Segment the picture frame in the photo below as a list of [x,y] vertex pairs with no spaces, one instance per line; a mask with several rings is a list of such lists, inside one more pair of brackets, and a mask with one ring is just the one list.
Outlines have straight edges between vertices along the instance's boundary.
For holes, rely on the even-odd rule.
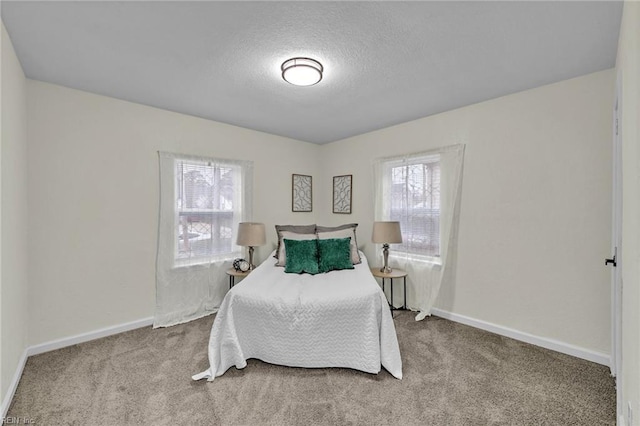
[[313,201],[312,182],[312,176],[297,174],[292,174],[292,212],[312,212]]
[[352,214],[352,187],[353,175],[342,175],[333,177],[333,214]]

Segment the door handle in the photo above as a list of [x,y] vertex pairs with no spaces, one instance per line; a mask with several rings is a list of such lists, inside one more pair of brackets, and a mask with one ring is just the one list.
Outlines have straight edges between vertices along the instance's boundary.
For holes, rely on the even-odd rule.
[[617,255],[617,248],[616,246],[614,250],[614,254],[613,258],[606,258],[605,261],[605,266],[609,264],[612,264],[614,268],[615,267],[617,266],[617,259],[616,261]]

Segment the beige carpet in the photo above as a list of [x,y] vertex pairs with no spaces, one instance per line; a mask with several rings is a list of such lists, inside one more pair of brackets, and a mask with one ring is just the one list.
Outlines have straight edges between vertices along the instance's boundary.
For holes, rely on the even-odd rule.
[[212,383],[191,381],[189,376],[207,368],[206,350],[212,317],[165,329],[141,329],[32,357],[28,361],[8,416],[32,418],[36,425],[264,425],[543,425],[615,425],[615,393],[613,380],[605,367],[434,317],[415,323],[412,313],[400,312],[395,319],[403,362],[404,380],[398,381],[385,371],[374,375],[346,369],[305,369],[276,366],[252,359],[244,370],[231,369]]

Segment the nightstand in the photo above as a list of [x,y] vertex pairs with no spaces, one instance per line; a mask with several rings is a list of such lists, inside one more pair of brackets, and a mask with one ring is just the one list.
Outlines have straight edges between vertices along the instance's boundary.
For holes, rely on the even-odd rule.
[[[407,310],[406,297],[406,286],[407,272],[403,270],[399,269],[394,269],[389,273],[381,272],[379,267],[369,268],[374,277],[381,278],[382,282],[382,288],[384,293],[385,287],[385,279],[389,279],[391,284],[391,298],[390,305],[392,310]],[[393,278],[403,278],[404,290],[404,305],[400,308],[395,308],[393,304]]]
[[233,268],[229,268],[226,272],[226,273],[229,277],[229,289],[230,289],[235,285],[235,281],[236,277],[244,278],[252,271],[241,272],[243,271],[238,271]]

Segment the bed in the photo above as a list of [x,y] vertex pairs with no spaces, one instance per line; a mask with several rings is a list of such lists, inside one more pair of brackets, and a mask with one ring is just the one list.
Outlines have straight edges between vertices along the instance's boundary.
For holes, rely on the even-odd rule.
[[347,270],[340,270],[314,275],[285,273],[285,269],[274,265],[274,260],[269,258],[226,294],[212,327],[208,349],[209,369],[193,376],[194,381],[206,378],[210,381],[223,374],[232,366],[242,370],[247,364],[246,359],[255,358],[273,364],[295,367],[317,368],[334,367],[349,368],[375,374],[381,372],[381,366],[397,379],[402,379],[402,365],[395,328],[386,298],[370,271],[366,257],[359,251],[362,262]]

